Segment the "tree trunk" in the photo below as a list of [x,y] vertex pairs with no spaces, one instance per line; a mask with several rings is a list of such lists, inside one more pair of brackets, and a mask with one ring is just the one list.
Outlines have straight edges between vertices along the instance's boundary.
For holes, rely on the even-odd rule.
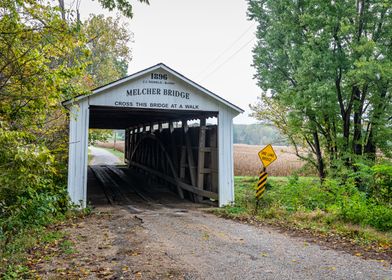
[[[353,125],[354,129],[353,136],[352,148],[355,155],[362,155],[363,144],[361,143],[362,131],[362,118],[363,102],[362,104],[361,92],[357,86],[353,86],[354,105],[354,121]],[[362,94],[364,95],[365,93],[364,91]]]
[[65,7],[64,0],[58,0],[59,2],[59,6],[61,14],[63,20],[65,21]]
[[370,126],[368,134],[368,137],[367,142],[365,146],[364,153],[367,157],[369,159],[373,161],[375,161],[376,157],[376,148],[374,136],[373,130],[373,126]]
[[320,146],[319,137],[317,131],[314,131],[313,134],[313,138],[315,151],[317,159],[317,166],[319,177],[321,182],[323,182],[325,178],[325,171],[324,162]]
[[369,121],[367,141],[365,145],[364,154],[366,154],[368,158],[372,160],[373,161],[375,161],[376,157],[376,137],[375,132],[377,131],[376,128],[382,116],[382,113],[385,109],[386,104],[388,101],[386,100],[387,90],[388,86],[385,86],[385,88],[381,90],[380,96],[380,100],[377,105],[374,109],[373,113]]

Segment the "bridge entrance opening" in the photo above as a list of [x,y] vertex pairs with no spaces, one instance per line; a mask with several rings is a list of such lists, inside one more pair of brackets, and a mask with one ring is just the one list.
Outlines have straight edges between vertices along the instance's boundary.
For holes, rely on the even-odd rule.
[[[124,143],[117,143],[117,149],[124,153],[124,165],[114,163],[107,151],[95,152],[104,159],[93,158],[88,170],[87,193],[87,198],[90,203],[125,203],[138,198],[142,200],[167,198],[169,192],[175,193],[178,197],[183,198],[196,202],[218,202],[218,172],[217,121],[218,112],[194,111],[155,110],[128,108],[120,108],[105,106],[90,106],[89,128],[98,129],[121,129],[125,131]],[[90,151],[98,149],[90,147]]]
[[[230,203],[234,200],[233,179],[233,136],[232,119],[242,111],[241,109],[204,88],[163,64],[159,64],[94,90],[91,95],[81,96],[63,103],[70,109],[70,134],[68,191],[73,202],[78,203],[83,207],[92,196],[93,181],[102,183],[101,192],[109,201],[122,196],[126,198],[129,192],[141,198],[151,197],[163,190],[171,191],[181,198],[197,202],[209,201],[215,202],[221,206]],[[100,165],[88,167],[88,129],[120,129],[125,131],[124,148],[124,166]]]

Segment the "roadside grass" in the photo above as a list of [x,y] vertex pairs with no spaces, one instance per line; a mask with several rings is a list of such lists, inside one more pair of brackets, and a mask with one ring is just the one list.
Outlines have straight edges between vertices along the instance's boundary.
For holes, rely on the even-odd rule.
[[88,151],[88,164],[90,164],[94,157],[91,153],[91,150],[89,146]]
[[67,238],[67,234],[61,230],[64,225],[72,224],[73,220],[87,215],[90,212],[86,211],[70,211],[64,216],[52,220],[50,225],[46,226],[36,226],[24,229],[7,241],[1,240],[0,249],[0,279],[36,279],[36,271],[33,270],[34,264],[42,259],[49,260],[55,254],[71,254],[75,252],[73,245]]
[[124,162],[124,153],[120,151],[116,150],[112,148],[107,148],[99,147],[111,153],[118,158],[123,162]]
[[76,253],[76,251],[73,246],[75,245],[69,240],[63,240],[60,245],[61,246],[59,246],[64,253],[65,254],[69,255],[75,253]]
[[[118,158],[122,163],[119,164],[125,163],[124,162],[124,153],[118,150],[116,150],[112,148],[107,148],[99,145],[96,147],[98,147],[105,150],[109,152]],[[90,164],[94,157],[91,153],[91,151],[89,147],[88,160],[89,164]]]
[[388,205],[376,205],[370,200],[364,199],[359,192],[352,189],[334,185],[333,182],[326,182],[325,186],[320,186],[319,180],[314,177],[269,177],[266,191],[256,209],[255,188],[258,177],[236,176],[235,181],[235,197],[236,201],[234,205],[212,210],[216,215],[244,221],[254,221],[290,229],[310,231],[315,235],[326,236],[334,235],[340,238],[347,239],[351,242],[364,247],[371,246],[383,251],[392,249],[392,208]]

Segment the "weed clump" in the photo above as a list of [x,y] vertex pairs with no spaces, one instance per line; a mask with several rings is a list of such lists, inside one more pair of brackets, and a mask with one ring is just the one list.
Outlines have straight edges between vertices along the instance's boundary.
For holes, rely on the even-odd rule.
[[299,227],[314,228],[320,231],[331,229],[347,234],[349,228],[355,228],[356,235],[366,238],[374,238],[363,232],[378,230],[389,235],[392,231],[392,210],[391,205],[382,200],[370,196],[357,188],[352,184],[343,185],[336,179],[326,179],[322,185],[316,177],[304,177],[292,176],[290,177],[269,177],[266,190],[256,209],[255,188],[257,181],[257,177],[235,177],[235,204],[220,210],[227,216],[241,218],[252,216],[262,220],[292,223]]

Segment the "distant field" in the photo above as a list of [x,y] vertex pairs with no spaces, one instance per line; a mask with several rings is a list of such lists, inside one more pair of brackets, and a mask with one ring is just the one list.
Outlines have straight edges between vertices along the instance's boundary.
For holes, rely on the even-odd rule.
[[[112,148],[114,147],[114,143],[112,142],[108,142],[102,143],[104,142],[100,142],[95,146],[106,148]],[[120,151],[120,152],[124,153],[124,141],[116,141],[116,150]]]
[[[252,145],[240,144],[234,144],[234,172],[236,176],[257,176],[262,167],[262,164],[258,156],[258,152],[265,146]],[[269,175],[276,176],[286,176],[291,175],[292,172],[298,169],[303,166],[303,162],[298,159],[294,152],[292,148],[284,146],[273,146],[278,158],[267,169]]]
[[[262,164],[258,156],[258,153],[264,146],[240,144],[234,144],[234,170],[235,176],[257,176],[262,167]],[[291,175],[292,172],[303,166],[303,162],[298,159],[292,148],[284,146],[273,146],[274,150],[279,158],[269,166],[267,170],[270,176],[286,176]],[[124,153],[124,141],[116,141],[116,149]],[[107,143],[100,143],[96,146],[107,148],[113,148],[113,142],[109,142]]]

